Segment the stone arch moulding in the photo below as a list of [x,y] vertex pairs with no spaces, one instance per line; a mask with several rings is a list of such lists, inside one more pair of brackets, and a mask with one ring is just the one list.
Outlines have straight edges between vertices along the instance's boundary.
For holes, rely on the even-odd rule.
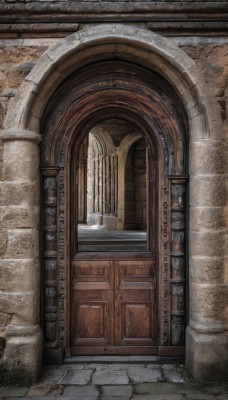
[[[189,261],[192,276],[197,266],[196,257],[208,256],[212,264],[214,256],[223,258],[223,247],[221,246],[215,255],[212,244],[208,255],[206,251],[207,242],[204,227],[195,227],[191,219],[191,214],[198,211],[196,207],[205,206],[202,199],[195,201],[191,194],[196,193],[207,166],[202,166],[197,150],[202,140],[211,141],[217,146],[224,143],[224,136],[220,119],[216,113],[212,100],[207,92],[205,84],[194,63],[182,50],[165,38],[145,30],[118,24],[98,26],[83,30],[59,41],[56,45],[49,48],[41,57],[34,68],[24,81],[10,105],[5,124],[5,128],[0,137],[4,142],[4,154],[9,154],[12,165],[16,158],[15,145],[23,148],[24,154],[32,148],[35,157],[28,160],[29,156],[25,157],[25,164],[21,163],[21,168],[15,169],[14,180],[23,170],[23,179],[33,184],[33,197],[31,205],[31,213],[39,203],[38,184],[39,180],[37,143],[43,138],[40,123],[49,99],[67,77],[76,70],[92,62],[111,58],[124,60],[146,68],[158,74],[172,86],[180,99],[188,118],[190,143],[190,170],[192,181],[190,185],[190,228]],[[224,353],[222,345],[226,345],[223,320],[216,312],[210,311],[209,315],[200,302],[199,293],[205,289],[196,282],[190,282],[190,318],[187,333],[187,365],[197,379],[208,379],[210,368],[216,367],[219,374],[224,363]],[[16,370],[15,361],[11,356],[19,344],[24,342],[35,360],[30,372],[31,380],[37,375],[40,367],[41,337],[39,329],[38,304],[38,293],[39,279],[37,279],[37,287],[28,291],[32,298],[32,316],[26,320],[18,315],[7,328],[6,365],[9,370]],[[50,181],[51,193],[47,193],[46,204],[53,207],[52,223],[55,231],[55,213],[56,189],[54,176],[58,173],[58,167],[45,170],[45,178]],[[55,266],[53,262],[49,272],[52,276],[48,282],[52,281],[52,286],[49,292],[51,299],[50,325],[55,322]],[[206,280],[209,286],[214,285],[209,297],[210,309],[215,309],[217,292],[223,300],[224,287],[216,282]],[[29,257],[36,261],[38,252],[37,223],[32,235],[36,251]],[[210,358],[199,363],[197,356],[198,351],[206,352],[208,342],[210,346]],[[215,181],[219,172],[211,166],[211,159],[207,161],[211,176],[210,182]],[[19,353],[21,369],[27,370],[27,356]],[[207,187],[207,198],[211,196],[213,204],[215,187],[211,183]],[[50,327],[50,334],[55,342],[55,335]],[[202,241],[200,249],[197,243],[197,237]],[[223,233],[210,231],[211,236]],[[193,299],[199,297],[199,303],[195,304]],[[55,157],[52,153],[46,157]],[[218,184],[223,185],[222,178]],[[207,208],[208,216],[211,208]]]

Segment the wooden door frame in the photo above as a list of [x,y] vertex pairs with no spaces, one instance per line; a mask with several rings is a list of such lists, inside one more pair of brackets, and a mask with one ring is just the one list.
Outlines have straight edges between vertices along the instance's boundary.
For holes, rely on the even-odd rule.
[[[62,83],[50,101],[44,115],[42,127],[44,134],[41,153],[44,196],[47,200],[43,206],[45,216],[52,209],[54,216],[49,224],[45,220],[44,225],[45,234],[43,239],[44,263],[47,267],[47,279],[45,279],[45,323],[46,349],[47,353],[57,348],[66,353],[70,346],[69,328],[70,320],[69,314],[70,260],[70,245],[72,238],[70,227],[71,216],[70,211],[71,194],[69,189],[71,173],[70,163],[72,148],[76,148],[85,134],[100,121],[110,118],[122,118],[134,125],[139,132],[146,136],[148,143],[154,143],[159,163],[157,187],[160,187],[158,204],[162,205],[159,216],[159,284],[160,324],[159,347],[161,356],[164,352],[179,353],[175,349],[178,344],[178,332],[182,332],[182,337],[178,347],[181,351],[183,343],[183,332],[185,323],[183,298],[184,290],[183,261],[178,264],[177,260],[184,256],[184,239],[186,228],[186,215],[182,218],[187,206],[186,187],[188,178],[186,174],[188,166],[187,158],[188,146],[186,141],[187,119],[183,108],[173,88],[162,78],[153,72],[135,64],[124,61],[111,61],[107,60],[77,71],[77,75],[81,73],[85,83],[82,87],[75,83],[75,74]],[[133,82],[126,76],[121,87],[112,86],[107,78],[111,75],[118,83],[119,77],[114,70],[120,66],[135,73],[136,78],[132,78]],[[51,175],[57,194],[55,200],[46,182]],[[57,114],[64,105],[65,118]],[[175,190],[180,194],[176,204]],[[99,81],[102,90],[95,89]],[[51,265],[56,259],[55,272]],[[70,122],[66,128],[65,122],[68,117]],[[175,268],[170,266],[175,258]],[[91,68],[97,74],[91,76]],[[141,87],[145,87],[145,93],[141,92]],[[164,98],[160,96],[159,91],[163,92]],[[77,107],[71,105],[73,100]],[[157,97],[155,102],[153,96]]]

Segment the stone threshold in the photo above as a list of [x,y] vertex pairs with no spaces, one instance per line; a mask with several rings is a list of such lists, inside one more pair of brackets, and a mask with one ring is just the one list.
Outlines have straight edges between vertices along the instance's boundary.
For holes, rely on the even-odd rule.
[[63,363],[64,364],[91,363],[131,363],[146,364],[144,363],[159,364],[184,364],[185,362],[184,357],[170,357],[146,356],[106,356],[100,355],[102,356],[77,356],[65,357]]

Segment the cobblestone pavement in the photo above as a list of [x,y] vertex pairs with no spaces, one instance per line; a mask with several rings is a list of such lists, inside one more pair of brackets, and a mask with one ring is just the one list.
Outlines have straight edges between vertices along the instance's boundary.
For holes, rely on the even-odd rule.
[[0,399],[18,399],[22,400],[32,396],[37,400],[46,399],[50,400],[59,397],[63,400],[83,399],[88,400],[199,400],[228,400],[228,383],[218,385],[214,384],[202,385],[195,383],[183,365],[170,364],[134,363],[89,363],[66,364],[59,366],[53,366],[45,367],[38,383],[33,384],[31,387],[0,387]]

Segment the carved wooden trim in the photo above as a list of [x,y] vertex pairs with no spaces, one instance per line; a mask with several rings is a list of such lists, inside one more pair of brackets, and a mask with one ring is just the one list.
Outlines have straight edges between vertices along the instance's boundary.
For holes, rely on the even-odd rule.
[[185,287],[186,265],[185,245],[186,239],[186,197],[188,177],[176,176],[170,176],[171,204],[171,251],[170,255],[171,259],[171,344],[175,346],[182,345],[184,344],[185,336]]
[[55,348],[57,345],[57,314],[58,310],[57,281],[57,258],[58,254],[57,239],[57,206],[58,202],[57,193],[57,179],[58,167],[41,167],[43,190],[43,244],[44,266],[44,333],[46,341],[45,345],[48,348]]
[[162,317],[160,323],[161,338],[160,341],[163,346],[169,345],[170,339],[170,328],[169,295],[169,273],[170,263],[169,256],[170,252],[169,245],[169,188],[167,180],[164,180],[162,188],[162,204],[161,227],[162,230],[161,241],[162,257],[160,261],[161,265],[161,289],[160,287],[161,292],[160,299],[161,315]]

